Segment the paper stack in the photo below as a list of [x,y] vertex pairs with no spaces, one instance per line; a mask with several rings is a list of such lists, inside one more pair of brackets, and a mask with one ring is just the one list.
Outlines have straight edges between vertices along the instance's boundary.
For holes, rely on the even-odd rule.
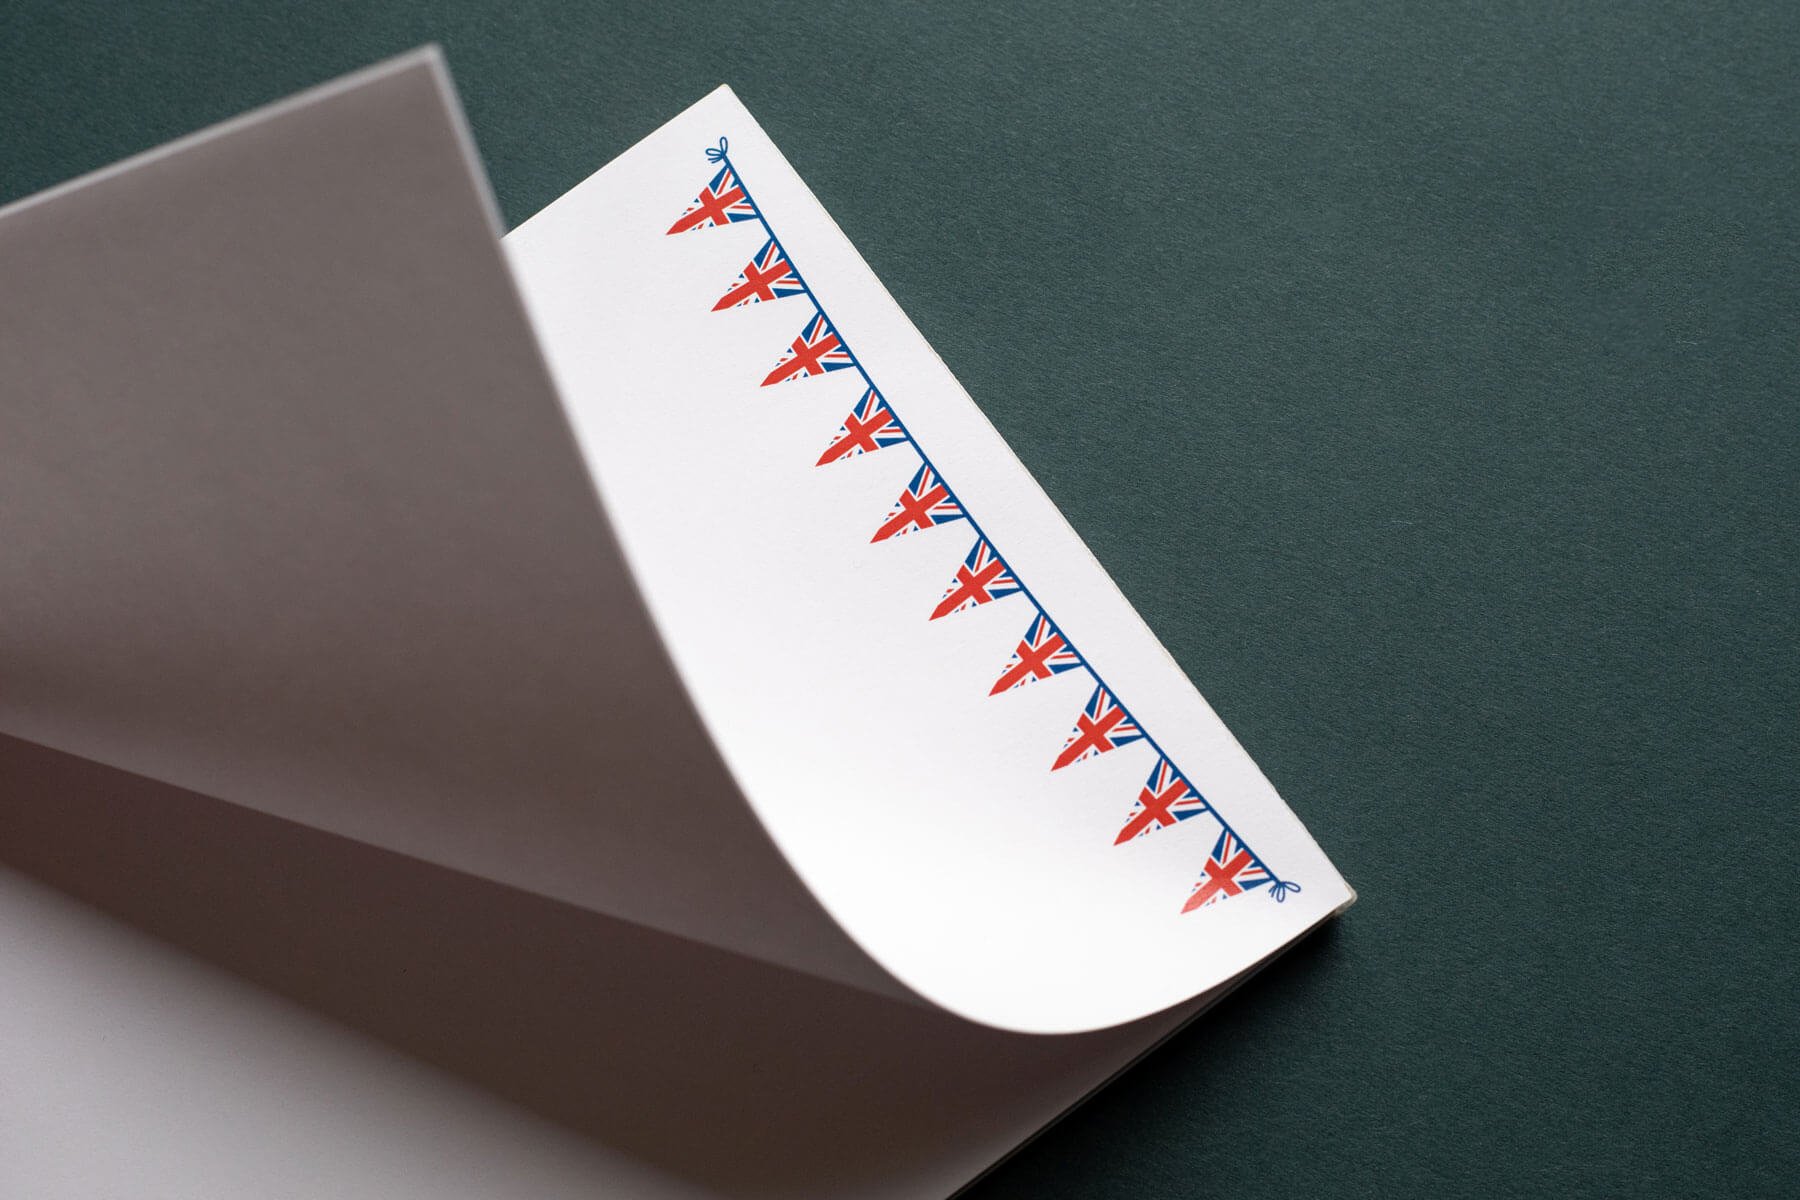
[[[935,1197],[955,1192],[1288,944],[1349,903],[1353,894],[741,104],[722,87],[504,238],[437,52],[423,50],[0,211],[0,858],[0,928],[11,985],[0,997],[0,1176],[21,1196],[533,1195]],[[96,918],[43,883],[136,927]]]

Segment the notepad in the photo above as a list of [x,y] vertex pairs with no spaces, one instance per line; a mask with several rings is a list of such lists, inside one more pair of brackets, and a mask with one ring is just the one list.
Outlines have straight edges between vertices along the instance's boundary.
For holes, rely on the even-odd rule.
[[0,506],[17,549],[0,561],[0,858],[183,947],[545,1114],[590,1139],[684,1195],[943,1196],[962,1185],[1351,898],[1347,885],[736,97],[721,87],[499,242],[497,220],[440,59],[428,51],[370,70],[0,212]]

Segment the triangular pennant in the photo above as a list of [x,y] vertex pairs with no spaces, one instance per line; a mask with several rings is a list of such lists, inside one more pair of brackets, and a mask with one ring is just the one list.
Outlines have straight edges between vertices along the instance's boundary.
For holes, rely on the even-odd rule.
[[1022,586],[988,541],[981,537],[958,569],[954,579],[929,619],[933,620],[1019,592]]
[[855,366],[855,361],[843,346],[840,339],[822,313],[816,313],[762,382],[764,387],[794,379],[810,377]]
[[729,165],[723,167],[667,232],[673,234],[755,219],[759,214]]
[[965,518],[963,510],[929,464],[924,464],[920,468],[887,517],[871,539],[872,543],[903,535],[917,529],[925,529]]
[[1182,909],[1184,913],[1209,905],[1271,882],[1272,877],[1266,868],[1230,830],[1223,830],[1205,867],[1206,875],[1200,881]]
[[990,695],[997,695],[1035,680],[1046,678],[1084,666],[1081,657],[1041,611],[1031,622],[1008,664],[990,691]]
[[821,455],[816,465],[821,466],[909,440],[893,411],[875,389],[870,388],[845,420],[831,443]]
[[1104,686],[1099,686],[1077,719],[1075,727],[1053,765],[1052,770],[1058,770],[1143,738],[1144,734]]
[[1169,827],[1209,810],[1206,802],[1176,770],[1167,758],[1160,757],[1143,788],[1131,814],[1115,839],[1115,845],[1119,845],[1157,829]]
[[806,288],[779,245],[771,238],[741,272],[737,281],[712,308],[717,311],[806,292]]

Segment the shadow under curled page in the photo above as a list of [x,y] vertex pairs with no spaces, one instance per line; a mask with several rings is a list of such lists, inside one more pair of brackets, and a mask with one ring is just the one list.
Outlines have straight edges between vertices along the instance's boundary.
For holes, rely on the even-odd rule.
[[[698,639],[698,613],[642,512],[663,495],[621,461],[657,431],[610,420],[562,326],[593,315],[543,263],[612,268],[612,248],[554,243],[555,205],[508,258],[440,59],[430,50],[379,66],[0,211],[0,663],[0,860],[191,953],[561,1123],[668,1180],[593,1165],[595,1187],[636,1195],[938,1197],[967,1182],[1346,900],[1349,893],[1272,793],[1252,821],[1309,874],[1300,903],[1185,915],[1155,899],[1167,956],[1214,954],[1187,974],[1149,974],[1065,1009],[1010,1013],[1003,984],[982,982],[981,878],[960,879],[955,858],[911,864],[971,916],[956,930],[920,905],[913,924],[845,885],[830,859],[868,866],[874,809],[810,810],[832,765],[828,746],[771,766],[744,746],[774,743]],[[1002,446],[1000,478],[962,471],[1091,648],[1115,652],[1146,713],[1211,715],[1165,657],[1139,670],[1145,639],[1082,597],[1107,582],[1090,558],[1059,575],[1070,535],[1048,530]],[[993,451],[919,362],[881,291],[744,116],[738,136],[843,301],[840,321],[862,320],[952,469],[968,446]],[[202,1196],[216,1137],[197,1121],[148,1168],[45,1140],[6,1149],[40,1195],[103,1193],[126,1177]],[[1178,731],[1158,735],[1219,766],[1210,801],[1261,781],[1220,725],[1212,744]],[[691,178],[639,179],[666,161],[654,148],[609,178],[654,208]],[[1050,870],[1088,836],[1064,830],[1008,867],[1070,891]],[[711,565],[740,622],[755,622],[759,581],[718,553]],[[1140,898],[1115,861],[1084,883],[1108,918]],[[876,712],[880,695],[818,678],[815,704]],[[368,1194],[446,1194],[393,1168]],[[30,1106],[32,1082],[11,1062],[0,1106]],[[726,92],[683,118],[696,127],[742,111]],[[672,289],[712,268],[683,246]],[[289,1132],[328,1155],[330,1134],[301,1120]],[[851,828],[841,849],[805,832],[808,822]],[[734,371],[750,343],[697,357]],[[942,552],[922,536],[905,539],[918,567]],[[30,1035],[0,995],[0,1033]],[[1049,919],[1020,945],[1060,946]],[[813,528],[770,540],[803,554]],[[1025,705],[1063,701],[1048,684],[1025,693]],[[6,905],[0,923],[29,922],[28,906]],[[179,1092],[116,1103],[183,1104]],[[1065,934],[1078,970],[1083,930]]]

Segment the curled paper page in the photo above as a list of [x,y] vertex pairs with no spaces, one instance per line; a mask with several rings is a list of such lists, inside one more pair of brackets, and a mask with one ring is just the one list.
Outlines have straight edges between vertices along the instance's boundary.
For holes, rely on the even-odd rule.
[[1348,902],[1349,889],[735,98],[721,88],[497,245],[497,222],[437,57],[401,59],[0,211],[0,511],[12,549],[0,559],[0,734],[573,905],[1009,1031],[1063,1033],[1121,1025],[1221,987]]
[[438,54],[428,51],[383,64],[22,202],[0,213],[0,514],[9,548],[0,558],[0,733],[644,925],[897,996],[906,990],[861,954],[798,881],[743,801],[675,675],[597,501],[498,244],[499,224]]
[[722,87],[516,230],[506,243],[585,453],[657,626],[713,738],[752,807],[811,890],[865,951],[912,990],[965,1017],[1011,1029],[1058,1033],[1120,1023],[1180,1002],[1244,970],[1351,899],[1343,881],[735,96]]

